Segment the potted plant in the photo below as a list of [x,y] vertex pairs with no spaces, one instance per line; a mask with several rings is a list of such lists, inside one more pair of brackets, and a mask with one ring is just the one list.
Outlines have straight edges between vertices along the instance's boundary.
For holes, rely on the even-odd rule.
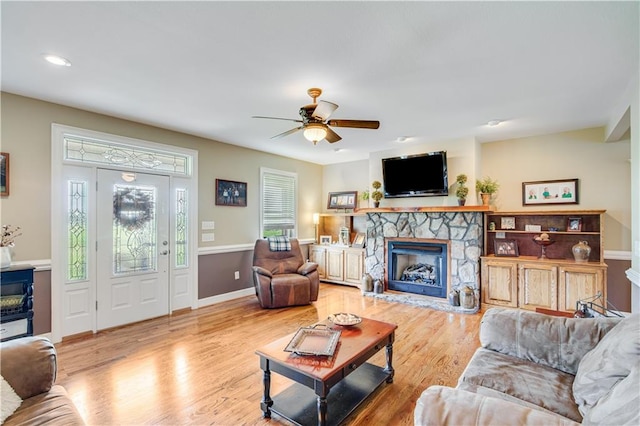
[[382,186],[381,182],[375,180],[372,182],[372,186],[374,189],[370,196],[374,201],[374,207],[377,208],[379,207],[380,201],[383,197],[383,193],[378,189]]
[[496,193],[499,187],[498,182],[488,177],[483,177],[485,178],[476,181],[476,191],[480,193],[482,199],[483,205],[488,205],[492,194]]
[[466,202],[466,198],[470,189],[464,184],[467,182],[467,176],[464,174],[459,174],[456,178],[457,187],[455,193],[458,199],[458,203],[460,206],[464,206]]

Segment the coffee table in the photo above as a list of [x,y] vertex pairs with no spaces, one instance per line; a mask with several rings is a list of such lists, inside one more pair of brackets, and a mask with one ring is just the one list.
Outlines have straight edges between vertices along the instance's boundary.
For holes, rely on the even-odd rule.
[[[332,329],[341,331],[340,339],[333,356],[320,356],[298,355],[283,351],[295,334],[294,332],[255,351],[260,356],[260,367],[263,371],[264,394],[260,405],[265,418],[270,418],[273,412],[298,425],[338,425],[384,382],[392,383],[394,372],[392,365],[393,344],[397,325],[366,318],[362,318],[362,322],[356,326],[346,327],[336,326],[326,319],[323,323]],[[275,372],[294,381],[293,385],[272,398],[270,392],[271,372]],[[382,367],[365,362],[382,349],[386,348],[386,366]]]

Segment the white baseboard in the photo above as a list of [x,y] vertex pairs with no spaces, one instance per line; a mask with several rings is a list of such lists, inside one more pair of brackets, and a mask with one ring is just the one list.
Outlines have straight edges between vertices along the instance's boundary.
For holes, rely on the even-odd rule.
[[255,290],[253,287],[245,289],[235,291],[198,300],[198,308],[208,306],[243,297],[249,296],[255,294]]

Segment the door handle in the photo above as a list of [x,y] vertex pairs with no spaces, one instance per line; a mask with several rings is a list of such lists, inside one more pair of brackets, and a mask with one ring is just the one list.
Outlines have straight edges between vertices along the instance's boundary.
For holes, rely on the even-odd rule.
[[162,255],[166,255],[170,252],[167,250],[162,251],[160,254]]

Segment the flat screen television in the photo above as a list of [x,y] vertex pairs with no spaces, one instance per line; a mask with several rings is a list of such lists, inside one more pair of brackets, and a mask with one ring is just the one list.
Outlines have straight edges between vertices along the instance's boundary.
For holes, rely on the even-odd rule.
[[384,197],[389,198],[409,197],[448,196],[448,179],[446,151],[439,151],[420,154],[382,159]]

